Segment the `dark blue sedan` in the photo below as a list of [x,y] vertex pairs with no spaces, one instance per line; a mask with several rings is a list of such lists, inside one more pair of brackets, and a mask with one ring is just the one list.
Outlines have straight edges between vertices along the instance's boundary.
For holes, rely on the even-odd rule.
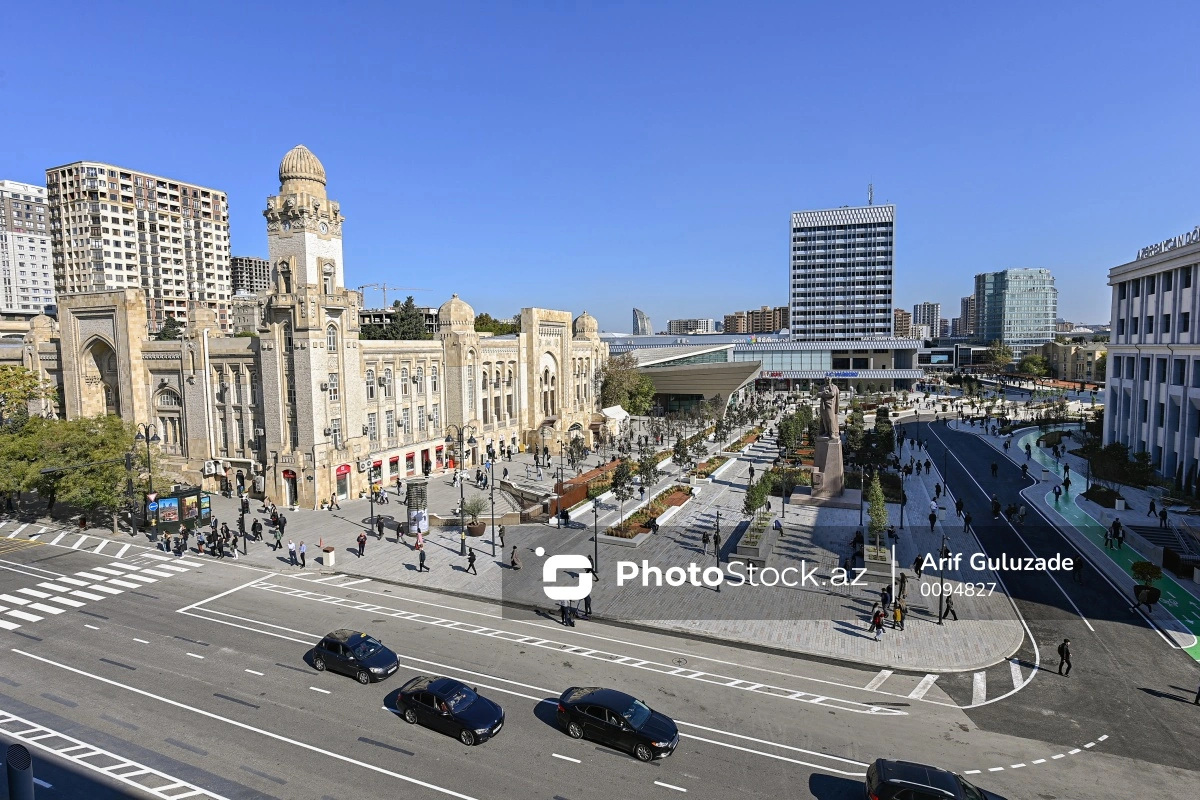
[[465,745],[470,746],[482,743],[498,734],[504,723],[504,711],[500,705],[478,694],[473,688],[451,678],[419,676],[408,681],[400,690],[396,700],[396,712],[411,724],[420,724],[456,737]]

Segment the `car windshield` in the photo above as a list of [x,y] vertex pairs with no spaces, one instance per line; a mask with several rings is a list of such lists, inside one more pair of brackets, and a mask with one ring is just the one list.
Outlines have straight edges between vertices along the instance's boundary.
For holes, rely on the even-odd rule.
[[622,712],[622,716],[627,720],[634,729],[640,729],[650,717],[651,711],[641,700],[634,700],[627,710]]
[[446,699],[446,701],[451,711],[457,713],[461,712],[471,705],[477,697],[471,690],[464,687]]
[[967,800],[985,800],[984,796],[981,791],[976,788],[960,777],[957,778],[963,791],[964,795]]
[[378,652],[382,649],[382,644],[370,637],[364,637],[349,648],[358,659],[366,659]]

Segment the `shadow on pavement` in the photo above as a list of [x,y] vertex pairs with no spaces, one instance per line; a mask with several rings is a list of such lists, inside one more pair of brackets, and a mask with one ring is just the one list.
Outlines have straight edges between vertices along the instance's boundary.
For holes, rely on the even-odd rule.
[[812,774],[809,779],[809,792],[817,800],[861,800],[864,794],[864,785],[863,781],[823,774]]

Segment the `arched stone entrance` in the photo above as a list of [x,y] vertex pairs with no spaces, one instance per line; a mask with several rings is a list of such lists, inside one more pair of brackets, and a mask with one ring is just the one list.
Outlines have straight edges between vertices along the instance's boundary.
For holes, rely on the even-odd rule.
[[111,345],[103,339],[94,338],[84,347],[80,361],[80,395],[82,416],[91,417],[109,414],[120,415],[120,392],[117,354]]

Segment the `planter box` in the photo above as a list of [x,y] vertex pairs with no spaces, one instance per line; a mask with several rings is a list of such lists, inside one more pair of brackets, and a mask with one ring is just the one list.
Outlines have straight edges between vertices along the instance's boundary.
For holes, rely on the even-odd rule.
[[749,531],[748,527],[742,532],[735,549],[736,555],[746,562],[761,568],[764,566],[778,538],[779,531],[770,526],[761,533],[758,544],[754,545],[741,544]]
[[602,533],[598,536],[598,540],[601,545],[610,545],[631,548],[635,548],[639,546],[653,535],[648,532],[637,534],[631,538],[617,537]]
[[486,531],[487,526],[486,523],[470,523],[466,525],[466,532],[469,537],[482,537]]

